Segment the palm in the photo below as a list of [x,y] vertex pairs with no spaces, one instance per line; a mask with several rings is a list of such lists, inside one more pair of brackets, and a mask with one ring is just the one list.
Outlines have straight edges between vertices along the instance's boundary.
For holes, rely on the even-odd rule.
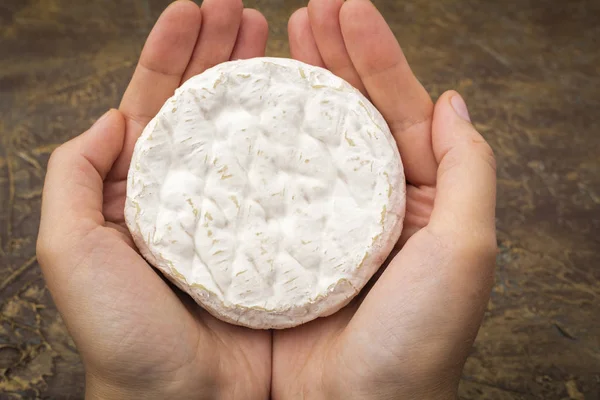
[[[389,287],[375,284],[380,275],[379,272],[363,292],[341,311],[331,316],[317,320],[296,328],[274,333],[274,381],[285,384],[275,386],[275,393],[290,395],[297,393],[315,394],[319,393],[342,398],[350,383],[369,385],[369,382],[360,382],[364,376],[377,376],[384,380],[387,375],[396,381],[406,365],[403,361],[411,358],[411,350],[404,354],[400,351],[391,352],[392,342],[387,340],[392,329],[386,327],[390,322],[383,320],[387,311],[385,305],[393,294],[395,303],[405,305],[408,315],[412,315],[415,287],[420,286],[409,275],[404,280],[396,282],[392,292]],[[414,234],[410,241],[390,263],[395,263],[394,268],[401,268],[399,263],[420,261],[418,256],[425,249],[432,248],[427,231]],[[395,321],[394,330],[404,332],[405,337],[400,340],[407,344],[407,349],[412,349],[427,326],[412,317],[405,320]],[[407,209],[430,207],[428,198],[430,189],[425,189],[421,197],[409,199]],[[416,221],[429,216],[422,215],[417,219],[407,218],[404,232],[416,232],[422,228]],[[286,391],[279,392],[284,386]],[[414,187],[408,190],[420,190]]]
[[[96,286],[104,290],[94,290],[89,301],[94,303],[96,309],[103,311],[89,328],[94,331],[96,353],[90,355],[90,363],[95,364],[94,354],[103,354],[107,351],[115,355],[107,367],[120,376],[136,379],[142,374],[149,380],[184,374],[189,384],[197,386],[197,393],[205,388],[206,382],[230,379],[249,393],[264,393],[268,388],[269,369],[264,360],[270,359],[270,333],[262,331],[254,331],[224,323],[216,319],[196,305],[189,297],[180,292],[154,271],[135,250],[123,221],[124,181],[106,181],[104,209],[106,225],[98,230],[89,239],[97,251],[107,250],[103,263],[123,270],[117,278],[109,274],[99,275],[94,281]],[[248,374],[248,365],[260,366],[250,370],[253,374]],[[207,381],[198,381],[195,376],[205,377]],[[115,371],[115,365],[124,367],[122,371]]]
[[[208,67],[230,58],[235,49],[215,57],[215,49],[224,47],[225,39],[217,40],[212,51],[205,51],[213,57],[198,57],[200,45],[210,46],[209,41],[202,42],[202,35],[209,35],[201,30],[198,43],[192,55],[182,56],[184,52],[175,53],[163,43],[164,50],[157,44],[152,48],[152,35],[145,51],[152,55],[140,59],[140,74],[152,75],[153,79],[134,78],[120,108],[128,118],[124,150],[105,181],[103,211],[106,222],[105,227],[98,231],[97,246],[105,243],[115,264],[130,265],[127,271],[129,279],[118,278],[120,282],[97,282],[107,290],[98,301],[113,305],[117,298],[121,309],[127,310],[126,316],[113,308],[108,317],[120,321],[109,326],[101,325],[97,329],[108,331],[101,337],[111,338],[107,345],[123,360],[139,359],[138,371],[154,371],[158,374],[174,371],[195,371],[199,376],[226,375],[232,379],[244,377],[244,392],[262,393],[269,380],[270,339],[270,333],[250,330],[221,322],[193,304],[189,298],[175,290],[149,267],[135,250],[124,223],[123,210],[126,187],[126,175],[134,141],[126,139],[138,136],[141,128],[150,116],[154,115],[167,96],[186,79]],[[327,371],[339,371],[328,380],[333,387],[347,379],[354,379],[352,370],[341,367],[353,357],[348,348],[356,349],[360,341],[352,343],[355,334],[359,334],[364,324],[373,324],[361,315],[369,315],[368,302],[377,304],[378,300],[366,301],[359,307],[364,295],[341,312],[295,329],[275,333],[276,352],[285,359],[273,374],[275,378],[281,373],[290,378],[297,376],[302,378],[298,382],[317,382],[324,371],[319,367],[325,364]],[[431,207],[433,191],[425,186],[410,186],[409,191],[406,222],[402,241],[426,224]],[[156,86],[157,81],[169,81],[164,91],[149,100],[140,99],[139,92],[154,92],[143,84]],[[165,71],[164,60],[182,57],[181,67],[176,71]],[[167,22],[158,22],[156,37],[177,33],[168,31]],[[203,25],[208,27],[210,15],[218,11],[205,1],[208,12],[203,15]],[[250,47],[257,47],[249,35],[238,35],[237,39]],[[262,45],[263,51],[241,52],[243,56],[260,56],[265,49]],[[222,371],[206,371],[213,365],[221,365]],[[369,350],[358,354],[380,354]],[[305,365],[306,369],[298,370],[297,365]],[[233,35],[228,40],[235,42],[237,36]],[[236,1],[232,0],[230,9],[234,9]],[[374,291],[368,297],[375,297],[378,291]],[[365,90],[362,82],[356,86]],[[129,286],[123,282],[136,282]],[[254,375],[249,376],[247,371],[253,371]]]
[[[125,316],[113,308],[108,317],[120,323],[99,326],[100,331],[107,330],[102,337],[111,339],[106,345],[124,360],[139,359],[138,371],[156,371],[157,375],[172,370],[196,372],[200,377],[226,373],[231,378],[244,377],[246,393],[263,391],[269,380],[269,364],[264,361],[270,359],[270,333],[245,329],[221,322],[193,304],[189,298],[176,290],[152,270],[136,251],[124,223],[123,211],[126,188],[126,175],[133,142],[126,139],[124,151],[115,164],[104,184],[104,198],[103,211],[106,222],[105,227],[98,231],[97,246],[103,243],[111,249],[110,256],[116,264],[130,265],[127,271],[130,279],[119,278],[120,282],[97,282],[109,291],[102,293],[100,301],[114,304],[117,298],[122,309],[128,310]],[[277,352],[284,355],[286,367],[277,369],[273,376],[282,373],[290,376],[306,374],[300,382],[314,382],[321,372],[317,365],[339,366],[352,356],[344,351],[354,331],[366,322],[360,322],[363,307],[358,308],[363,296],[338,314],[298,328],[276,333]],[[212,59],[197,57],[198,46],[189,61],[183,61],[179,71],[168,71],[167,78],[157,77],[169,81],[168,89],[149,102],[140,100],[138,92],[150,91],[134,79],[120,109],[130,117],[127,122],[127,137],[137,137],[145,121],[143,116],[152,116],[172,90],[192,75],[231,57],[231,51]],[[403,239],[423,226],[428,218],[432,201],[432,190],[425,187],[410,186],[409,191],[407,213]],[[155,75],[164,68],[160,63],[183,54],[164,55],[156,44],[152,50],[145,52],[155,55],[141,60],[143,72]],[[352,371],[342,368],[336,368],[337,383],[351,377]],[[240,34],[236,40],[256,49],[250,34],[245,38]],[[164,36],[170,34],[166,21],[154,28]],[[223,371],[206,371],[207,366],[220,365]],[[246,53],[238,56],[261,56],[262,51]],[[209,16],[214,13],[209,2],[205,2]],[[303,371],[295,371],[297,365],[307,365]],[[157,81],[146,78],[147,84],[155,85]],[[176,83],[172,76],[182,75]],[[203,25],[209,24],[204,13]],[[122,282],[136,282],[124,287]],[[152,46],[152,36],[147,47]],[[214,50],[205,52],[214,55]],[[247,371],[255,372],[250,377]]]

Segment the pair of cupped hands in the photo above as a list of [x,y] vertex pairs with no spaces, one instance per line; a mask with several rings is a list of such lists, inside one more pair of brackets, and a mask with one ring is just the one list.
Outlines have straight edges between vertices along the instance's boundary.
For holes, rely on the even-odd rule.
[[110,110],[86,132],[59,147],[50,158],[43,196],[41,227],[38,242],[38,258],[52,296],[81,355],[86,370],[86,398],[97,399],[455,399],[461,372],[481,322],[493,281],[496,248],[495,225],[495,165],[492,150],[471,124],[464,100],[455,91],[444,92],[435,105],[410,68],[399,45],[381,14],[369,0],[311,0],[307,8],[299,9],[289,20],[289,39],[292,58],[327,68],[362,91],[387,119],[402,156],[407,182],[407,209],[402,236],[387,264],[353,302],[336,314],[291,329],[276,331],[246,329],[219,321],[171,286],[140,257],[126,228],[123,215],[128,168],[136,139],[161,106],[185,80],[227,60],[264,56],[268,33],[267,21],[258,11],[244,8],[241,0],[205,0],[201,7],[190,1],[176,1],[164,11],[150,34],[118,110]]

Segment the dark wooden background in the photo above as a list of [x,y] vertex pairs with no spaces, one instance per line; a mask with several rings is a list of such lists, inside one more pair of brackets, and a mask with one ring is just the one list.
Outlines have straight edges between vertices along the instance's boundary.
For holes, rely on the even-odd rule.
[[[380,0],[375,2],[395,31],[417,75],[435,97],[453,87],[464,93],[476,124],[495,149],[499,164],[498,222],[499,253],[497,280],[484,324],[465,369],[459,395],[464,399],[600,399],[600,1],[509,0],[503,1],[475,0]],[[57,145],[84,130],[109,107],[117,106],[145,38],[167,0],[125,1],[89,0],[0,0],[0,398],[82,398],[84,381],[79,357],[46,290],[34,255],[44,169],[50,153]],[[259,8],[270,20],[269,56],[287,56],[286,19],[304,0],[246,0],[246,6]]]

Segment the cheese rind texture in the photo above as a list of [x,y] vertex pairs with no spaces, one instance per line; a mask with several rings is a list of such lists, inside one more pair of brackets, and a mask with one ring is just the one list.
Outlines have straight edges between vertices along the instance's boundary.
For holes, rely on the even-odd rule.
[[401,233],[405,211],[405,177],[397,146],[382,115],[358,90],[326,70],[289,59],[257,58],[220,64],[185,82],[166,103],[146,127],[135,145],[128,177],[125,219],[136,245],[146,260],[215,317],[233,324],[259,329],[292,327],[337,312],[360,291],[388,256]]

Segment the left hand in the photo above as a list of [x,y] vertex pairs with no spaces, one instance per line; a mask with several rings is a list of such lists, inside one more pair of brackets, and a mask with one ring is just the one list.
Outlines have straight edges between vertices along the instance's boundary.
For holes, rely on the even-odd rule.
[[189,78],[216,64],[232,59],[263,56],[267,38],[266,20],[257,11],[244,9],[241,0],[205,0],[201,8],[192,2],[180,0],[171,4],[158,20],[145,45],[135,72],[118,110],[112,110],[86,132],[59,147],[51,156],[43,195],[42,216],[38,242],[38,258],[49,289],[83,360],[86,372],[86,399],[266,399],[270,393],[271,335],[269,331],[254,331],[222,322],[198,307],[189,297],[172,288],[138,253],[124,222],[124,208],[127,175],[134,145],[142,130],[179,85]]
[[400,150],[407,181],[407,210],[404,228],[395,256],[362,293],[338,313],[292,329],[274,332],[272,394],[273,399],[455,399],[462,369],[481,322],[491,288],[496,250],[495,223],[495,165],[492,150],[471,124],[464,101],[456,92],[450,91],[441,96],[434,107],[432,100],[413,74],[391,30],[374,6],[367,0],[311,0],[308,7],[295,13],[289,21],[290,47],[293,58],[327,68],[352,84],[370,98],[388,122]]

